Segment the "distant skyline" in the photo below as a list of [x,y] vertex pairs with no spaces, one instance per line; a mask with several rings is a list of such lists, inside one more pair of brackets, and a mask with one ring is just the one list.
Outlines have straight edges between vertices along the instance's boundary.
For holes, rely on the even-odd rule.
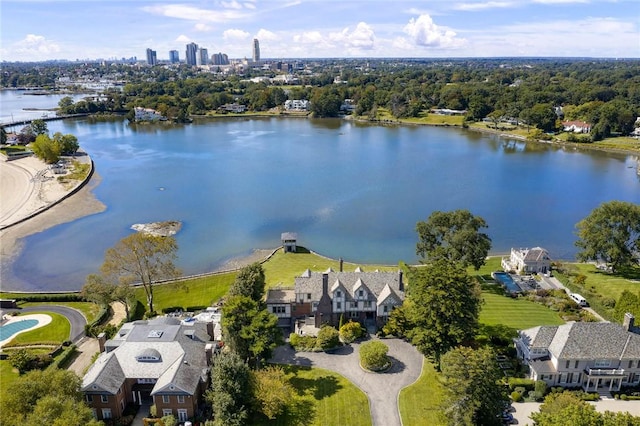
[[192,0],[108,0],[2,0],[0,4],[0,61],[40,61],[56,59],[137,58],[144,61],[147,47],[157,51],[158,60],[169,60],[169,50],[177,50],[184,61],[186,44],[193,42],[213,53],[224,52],[231,58],[252,58],[253,38],[259,39],[262,59],[346,57],[571,57],[640,58],[640,3],[636,0],[396,0]]

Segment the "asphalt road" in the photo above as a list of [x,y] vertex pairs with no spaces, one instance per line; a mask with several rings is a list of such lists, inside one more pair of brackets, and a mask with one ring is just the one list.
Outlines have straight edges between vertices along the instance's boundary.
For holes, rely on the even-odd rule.
[[385,339],[381,340],[389,347],[388,355],[392,358],[393,364],[389,371],[381,373],[374,373],[363,370],[359,364],[359,343],[354,343],[331,353],[317,352],[295,352],[288,344],[277,348],[271,362],[287,364],[310,366],[322,368],[336,372],[344,376],[363,391],[369,399],[370,409],[373,426],[401,426],[398,408],[398,398],[400,390],[415,382],[421,374],[424,357],[410,344],[399,339]]
[[46,311],[56,313],[65,316],[69,321],[71,325],[70,332],[70,339],[73,343],[77,343],[85,334],[84,328],[87,323],[86,319],[80,311],[70,308],[58,305],[38,305],[40,306],[26,307],[16,310],[7,310],[7,312],[17,311],[22,313],[26,313],[40,311]]

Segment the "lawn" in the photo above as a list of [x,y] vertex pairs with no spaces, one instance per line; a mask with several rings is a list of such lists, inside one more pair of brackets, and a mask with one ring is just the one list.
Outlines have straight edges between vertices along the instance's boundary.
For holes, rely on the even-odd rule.
[[403,425],[408,426],[430,426],[445,425],[446,421],[441,408],[441,404],[443,399],[444,389],[440,382],[439,377],[432,363],[425,360],[423,364],[421,375],[415,383],[405,388],[400,392],[399,401],[399,409]]
[[[289,287],[293,286],[295,277],[300,275],[307,269],[318,272],[331,268],[335,271],[339,271],[339,261],[321,256],[310,252],[306,249],[298,247],[298,253],[284,253],[281,249],[262,265],[265,271],[267,287],[282,286]],[[383,265],[372,265],[356,264],[348,262],[343,262],[343,271],[352,271],[359,266],[365,271],[384,270],[397,270],[399,266]]]
[[0,360],[0,406],[4,405],[3,404],[3,399],[5,394],[5,390],[13,383],[19,378],[19,374],[16,369],[15,371],[11,364],[8,360]]
[[305,425],[340,426],[344,425],[357,426],[371,425],[370,411],[367,396],[347,379],[340,375],[323,369],[295,366],[283,366],[286,372],[291,375],[290,381],[297,392],[297,396],[286,414],[275,420],[271,421],[254,422],[253,424],[264,425]]
[[27,314],[43,314],[51,316],[52,320],[49,324],[43,327],[27,332],[18,335],[8,343],[5,347],[25,345],[33,344],[37,343],[42,344],[49,344],[58,345],[70,338],[70,324],[66,317],[52,312],[41,311],[43,312],[30,312]]
[[522,299],[516,299],[487,291],[483,291],[482,296],[484,303],[481,308],[480,316],[479,320],[481,324],[490,325],[496,325],[501,324],[514,329],[525,329],[540,325],[560,325],[564,323],[558,313],[542,305]]

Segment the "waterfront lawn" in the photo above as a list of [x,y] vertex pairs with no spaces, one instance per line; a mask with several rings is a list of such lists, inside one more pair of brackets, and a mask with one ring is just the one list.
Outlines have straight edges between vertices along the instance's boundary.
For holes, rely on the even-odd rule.
[[[321,256],[311,252],[303,247],[298,247],[298,253],[284,253],[283,250],[279,250],[266,262],[263,265],[265,272],[267,288],[279,286],[284,287],[293,287],[295,277],[300,275],[307,269],[317,272],[324,271],[331,267],[334,271],[339,271],[339,261]],[[351,263],[345,261],[343,264],[343,271],[353,271],[356,267],[360,266],[364,271],[385,270],[393,271],[398,269],[398,266],[382,265],[367,265]]]
[[521,329],[525,329],[540,325],[560,325],[564,323],[558,313],[542,305],[523,299],[517,298],[513,298],[487,291],[482,291],[482,297],[484,302],[481,308],[480,316],[479,320],[481,324],[492,326],[499,325],[503,325],[516,330]]
[[297,394],[289,405],[287,412],[278,418],[271,421],[264,419],[252,423],[259,425],[283,425],[302,424],[306,425],[339,426],[345,425],[362,426],[371,425],[369,403],[366,395],[352,383],[341,375],[324,369],[288,365],[283,367],[284,371],[291,376],[289,380]]
[[[173,307],[180,307],[183,309],[198,308],[202,309],[215,303],[227,293],[236,276],[236,272],[229,272],[175,282],[164,284],[158,284],[154,285],[154,308],[158,313],[162,313],[162,310]],[[138,287],[135,291],[137,300],[147,307],[145,291],[142,287]]]
[[70,338],[70,333],[71,325],[65,316],[56,313],[43,311],[41,312],[30,312],[27,314],[43,314],[51,316],[52,320],[48,325],[18,335],[8,343],[5,347],[17,346],[33,344],[49,344],[58,345]]
[[441,406],[444,394],[444,388],[439,379],[439,376],[431,362],[425,360],[423,364],[421,375],[415,383],[401,390],[399,397],[399,410],[403,425],[408,426],[423,426],[431,425],[438,426],[447,424]]
[[[600,295],[613,298],[617,300],[623,291],[627,290],[637,294],[640,287],[640,267],[625,268],[615,274],[604,271],[598,270],[595,265],[587,263],[575,263],[568,265],[567,269],[571,270],[573,279],[578,275],[584,275],[586,278],[583,286],[577,289],[581,293],[596,293]],[[571,280],[570,286],[575,286],[575,280]],[[588,295],[582,294],[586,297]]]
[[418,124],[433,125],[458,126],[462,126],[464,121],[464,117],[459,115],[458,116],[450,115],[442,115],[429,113],[426,111],[422,111],[418,117],[412,117],[400,119],[402,123]]

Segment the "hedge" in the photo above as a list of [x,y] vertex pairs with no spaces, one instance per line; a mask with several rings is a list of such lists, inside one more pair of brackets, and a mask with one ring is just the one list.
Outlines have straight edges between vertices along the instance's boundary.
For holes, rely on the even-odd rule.
[[15,298],[16,301],[35,302],[82,302],[86,300],[79,294],[66,294],[41,294],[25,295],[21,295]]
[[50,368],[66,368],[67,364],[74,356],[76,352],[77,347],[75,345],[71,345],[64,349],[63,353],[55,359],[53,363],[51,364]]
[[510,377],[508,380],[509,390],[512,391],[517,387],[523,387],[526,391],[530,391],[535,390],[535,381],[531,379],[519,378],[514,377]]

